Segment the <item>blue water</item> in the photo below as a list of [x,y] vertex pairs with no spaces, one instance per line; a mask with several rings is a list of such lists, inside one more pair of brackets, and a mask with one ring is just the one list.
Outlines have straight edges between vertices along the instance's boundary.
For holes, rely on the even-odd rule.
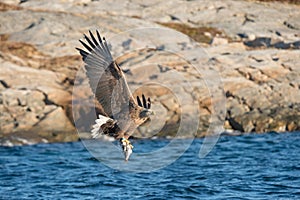
[[[300,199],[300,133],[279,134],[271,133],[260,135],[230,136],[223,136],[211,152],[203,160],[198,157],[199,149],[203,141],[202,139],[195,140],[187,151],[178,159],[168,166],[149,173],[135,173],[116,170],[104,165],[92,156],[80,142],[59,144],[42,144],[19,147],[0,147],[0,199],[125,199],[164,199],[168,198],[183,199]],[[137,150],[150,151],[169,142],[166,140],[142,140],[133,142]],[[120,158],[119,162],[124,162]]]

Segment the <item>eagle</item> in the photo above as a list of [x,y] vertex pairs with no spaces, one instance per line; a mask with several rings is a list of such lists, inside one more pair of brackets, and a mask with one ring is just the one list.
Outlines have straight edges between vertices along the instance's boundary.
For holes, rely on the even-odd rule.
[[118,64],[113,58],[110,51],[105,36],[102,39],[97,29],[96,31],[96,36],[89,30],[89,37],[84,34],[85,41],[79,40],[84,48],[76,48],[79,52],[85,65],[85,72],[89,82],[90,87],[93,93],[95,98],[100,104],[103,110],[96,120],[94,125],[92,127],[91,134],[93,138],[97,138],[102,134],[114,137],[115,139],[119,140],[126,162],[132,153],[133,146],[129,140],[129,138],[137,127],[150,120],[150,116],[155,113],[151,110],[151,100],[149,96],[147,99],[143,93],[141,98],[138,96],[134,98],[129,88],[123,71]]

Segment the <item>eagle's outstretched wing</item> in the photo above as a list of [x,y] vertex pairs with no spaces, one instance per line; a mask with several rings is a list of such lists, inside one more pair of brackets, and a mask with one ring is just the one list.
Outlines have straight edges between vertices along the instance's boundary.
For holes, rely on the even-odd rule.
[[113,59],[109,49],[106,41],[104,37],[102,39],[98,31],[96,30],[97,40],[90,30],[89,32],[90,38],[84,35],[86,42],[79,40],[86,50],[76,48],[81,54],[86,65],[85,66],[87,77],[88,77],[90,86],[97,100],[98,100],[107,116],[113,119],[116,119],[120,112],[126,113],[129,115],[130,106],[134,107],[138,107],[130,91],[123,72],[118,65]]

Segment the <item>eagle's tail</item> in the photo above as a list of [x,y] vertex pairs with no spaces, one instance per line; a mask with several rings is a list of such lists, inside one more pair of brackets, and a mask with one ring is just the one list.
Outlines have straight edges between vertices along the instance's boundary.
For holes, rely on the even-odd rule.
[[107,134],[107,130],[111,127],[113,126],[114,122],[114,120],[108,117],[101,115],[99,115],[99,118],[94,121],[97,123],[92,126],[93,128],[91,132],[92,138],[98,138],[102,133]]

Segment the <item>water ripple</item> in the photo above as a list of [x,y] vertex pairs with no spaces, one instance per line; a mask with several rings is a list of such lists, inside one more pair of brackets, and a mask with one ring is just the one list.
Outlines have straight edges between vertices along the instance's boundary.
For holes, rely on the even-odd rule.
[[[76,143],[52,144],[42,144],[19,147],[0,147],[0,199],[105,199],[164,199],[168,198],[183,199],[265,199],[266,195],[270,199],[299,199],[300,195],[300,146],[299,142],[300,134],[296,133],[279,134],[271,133],[272,134],[256,135],[252,134],[243,136],[223,136],[208,156],[203,159],[198,158],[198,152],[203,140],[199,139],[195,140],[189,149],[177,161],[162,169],[149,173],[134,173],[124,172],[112,169],[102,164],[89,153],[80,142]],[[169,140],[141,140],[134,142],[136,151],[146,153],[169,144]]]

